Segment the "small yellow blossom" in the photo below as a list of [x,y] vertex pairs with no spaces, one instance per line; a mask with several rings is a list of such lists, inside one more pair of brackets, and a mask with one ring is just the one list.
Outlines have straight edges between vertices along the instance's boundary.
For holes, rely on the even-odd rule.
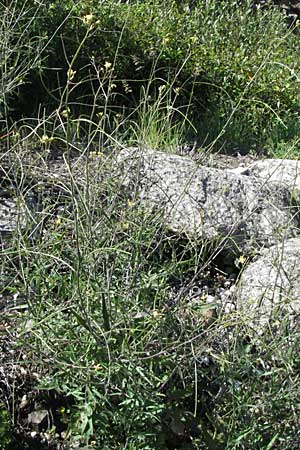
[[163,315],[163,314],[156,310],[153,310],[152,315],[154,319],[158,319],[162,317]]
[[123,231],[127,231],[129,228],[129,223],[127,222],[122,222],[121,224],[121,228]]
[[64,118],[68,118],[70,113],[70,108],[68,107],[61,112],[61,116],[66,117]]
[[40,138],[40,142],[44,145],[46,145],[52,142],[54,139],[53,137],[49,137],[49,136],[45,134]]
[[107,71],[111,69],[112,65],[112,63],[107,61],[106,61],[104,65],[105,70],[107,70]]
[[90,26],[93,22],[94,17],[93,14],[89,14],[85,15],[82,19],[84,24]]
[[241,268],[242,265],[243,267],[246,262],[246,257],[244,255],[240,255],[239,258],[236,258],[235,263],[235,264],[237,268]]
[[134,206],[134,202],[130,200],[128,200],[127,203],[128,207],[132,208],[130,207]]
[[244,255],[240,255],[240,257],[238,259],[238,263],[242,264],[243,265],[246,261],[246,259]]
[[71,69],[73,68],[69,68],[69,70],[67,72],[67,76],[68,80],[72,80],[74,77],[76,73],[77,72]]
[[95,159],[103,156],[103,153],[100,151],[91,151],[89,154],[89,155],[91,159]]
[[58,216],[55,221],[55,225],[58,226],[61,224],[61,218],[62,217]]

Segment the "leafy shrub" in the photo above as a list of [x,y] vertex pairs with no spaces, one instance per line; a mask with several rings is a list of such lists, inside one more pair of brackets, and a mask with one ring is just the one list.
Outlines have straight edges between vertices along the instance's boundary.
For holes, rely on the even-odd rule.
[[[46,64],[40,74],[44,84],[59,104],[61,90],[65,83],[69,64],[85,36],[87,25],[83,19],[90,16],[92,28],[80,51],[72,68],[76,73],[78,87],[73,89],[69,99],[78,114],[83,111],[88,115],[93,97],[93,79],[97,78],[96,72],[108,62],[113,63],[115,91],[117,95],[109,102],[113,111],[122,106],[130,107],[140,100],[140,88],[148,83],[149,78],[155,78],[151,94],[156,98],[160,85],[168,80],[173,80],[174,86],[180,94],[176,98],[176,107],[186,109],[185,105],[192,103],[193,108],[188,110],[198,122],[197,126],[200,140],[209,134],[209,141],[222,137],[222,141],[240,146],[263,145],[278,125],[285,126],[283,121],[290,115],[298,115],[299,103],[299,49],[297,36],[289,29],[280,10],[275,7],[264,9],[254,9],[250,1],[240,2],[233,0],[227,2],[197,1],[193,9],[188,9],[187,2],[163,1],[156,0],[149,2],[132,1],[127,4],[111,1],[89,1],[63,4],[54,0],[44,4],[44,14],[40,13],[34,22],[34,29],[43,35],[46,29],[49,41]],[[100,96],[97,102],[104,104]]]

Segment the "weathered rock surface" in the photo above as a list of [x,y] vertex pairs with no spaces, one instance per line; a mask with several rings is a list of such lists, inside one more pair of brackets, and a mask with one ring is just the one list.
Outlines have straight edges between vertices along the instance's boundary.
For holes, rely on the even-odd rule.
[[15,230],[19,228],[23,228],[26,224],[26,208],[20,205],[15,201],[11,199],[5,198],[0,198],[0,235],[3,234],[11,233]]
[[289,191],[285,187],[277,186],[275,190],[268,184],[254,177],[245,176],[198,165],[190,159],[176,155],[167,154],[147,149],[142,150],[130,148],[122,150],[118,155],[117,164],[123,177],[123,184],[135,190],[143,206],[152,211],[157,210],[162,211],[166,224],[172,231],[211,241],[226,239],[227,245],[231,248],[248,249],[264,245],[269,246],[277,242],[281,242],[283,238],[296,236],[299,220],[291,207]]
[[247,322],[257,331],[261,333],[267,324],[271,324],[288,316],[292,321],[300,311],[300,238],[288,239],[281,244],[275,245],[268,249],[264,249],[258,257],[246,267],[241,276],[236,294],[237,300],[237,309],[243,315]]
[[291,193],[297,195],[295,196],[300,196],[300,161],[296,160],[266,159],[264,160],[259,160],[249,167],[246,174],[261,178],[267,182],[276,183],[284,186],[288,188]]

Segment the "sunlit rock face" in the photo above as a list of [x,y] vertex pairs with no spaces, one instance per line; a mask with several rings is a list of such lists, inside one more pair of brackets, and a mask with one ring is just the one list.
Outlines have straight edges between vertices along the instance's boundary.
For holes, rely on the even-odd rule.
[[130,187],[130,192],[135,192],[141,203],[148,211],[156,212],[170,230],[199,239],[221,242],[229,249],[239,252],[270,245],[280,241],[284,238],[296,236],[299,225],[299,219],[292,206],[289,190],[283,186],[276,186],[275,190],[271,185],[253,176],[245,176],[199,165],[191,159],[181,156],[168,154],[147,149],[138,149],[130,148],[120,152],[117,159],[117,164],[125,186]]
[[290,324],[297,319],[300,311],[300,238],[294,238],[275,245],[268,249],[264,249],[245,269],[241,275],[238,287],[236,294],[238,310],[241,315],[251,328],[259,333],[265,332],[265,328],[273,324],[279,323],[283,320],[288,320]]

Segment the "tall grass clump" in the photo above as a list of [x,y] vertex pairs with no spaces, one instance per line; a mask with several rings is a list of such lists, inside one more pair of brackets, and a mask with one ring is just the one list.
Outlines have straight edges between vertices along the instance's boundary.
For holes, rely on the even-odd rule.
[[41,67],[42,59],[42,46],[44,42],[43,35],[34,32],[34,24],[40,10],[40,5],[31,6],[29,1],[22,2],[22,7],[17,0],[5,3],[1,1],[0,8],[1,15],[0,22],[0,112],[1,131],[3,134],[9,125],[8,118],[13,111],[17,96],[20,88],[26,84],[28,75]]
[[[25,234],[17,239],[12,247],[4,251],[12,264],[19,262],[18,282],[15,289],[24,293],[28,306],[24,319],[24,327],[20,330],[19,341],[35,369],[44,374],[39,384],[40,389],[55,390],[71,400],[72,407],[60,413],[67,430],[66,439],[73,443],[90,443],[96,448],[167,448],[179,436],[184,437],[183,429],[191,429],[197,422],[198,395],[195,386],[195,364],[191,356],[202,343],[206,326],[201,314],[203,307],[185,306],[183,301],[176,301],[178,286],[183,285],[205,266],[205,247],[186,242],[181,246],[163,229],[159,215],[145,213],[130,189],[122,192],[118,183],[109,174],[111,167],[104,155],[94,159],[94,154],[81,175],[66,163],[66,171],[70,175],[61,183],[51,189],[64,190],[65,196],[45,200],[44,208],[37,213],[36,220],[45,216],[39,238],[28,239]],[[187,404],[184,408],[179,404],[182,397]],[[195,336],[193,323],[199,327]]]

